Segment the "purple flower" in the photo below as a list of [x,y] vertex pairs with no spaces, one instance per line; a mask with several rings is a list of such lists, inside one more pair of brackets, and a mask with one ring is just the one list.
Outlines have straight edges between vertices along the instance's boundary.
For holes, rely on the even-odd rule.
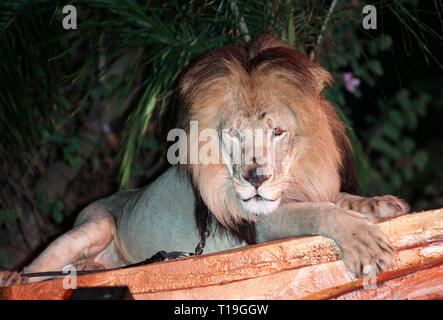
[[354,78],[352,73],[350,72],[347,72],[343,73],[343,79],[345,83],[347,91],[352,92],[350,93],[355,93],[356,87],[358,87],[360,83],[360,79],[358,78]]

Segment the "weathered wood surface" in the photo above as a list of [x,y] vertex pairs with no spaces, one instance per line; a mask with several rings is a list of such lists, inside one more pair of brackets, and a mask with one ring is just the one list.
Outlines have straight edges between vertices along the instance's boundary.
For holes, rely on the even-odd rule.
[[[108,286],[127,286],[135,299],[341,299],[432,299],[443,298],[443,209],[406,215],[380,224],[381,229],[389,236],[396,250],[394,260],[388,270],[377,276],[375,286],[373,278],[353,279],[342,262],[338,248],[333,241],[320,237],[309,237],[277,241],[218,253],[169,261],[133,268],[81,276],[77,278],[77,287]],[[48,281],[14,286],[0,289],[0,299],[62,299],[69,297],[70,291],[63,288],[63,278]]]

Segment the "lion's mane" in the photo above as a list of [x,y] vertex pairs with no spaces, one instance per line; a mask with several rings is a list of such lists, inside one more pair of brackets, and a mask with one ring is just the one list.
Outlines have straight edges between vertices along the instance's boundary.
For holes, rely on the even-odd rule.
[[[208,128],[215,129],[219,126],[220,116],[223,112],[223,99],[227,99],[226,92],[240,87],[247,88],[252,78],[262,76],[281,79],[281,84],[269,89],[298,97],[298,103],[290,103],[289,108],[298,115],[299,123],[307,140],[302,151],[298,153],[289,170],[289,177],[283,191],[283,201],[309,201],[316,202],[323,201],[334,202],[340,191],[358,194],[358,183],[351,145],[345,133],[345,127],[332,106],[325,98],[322,92],[325,85],[332,83],[332,76],[317,64],[280,41],[272,35],[265,35],[245,46],[225,46],[211,50],[191,65],[180,81],[179,94],[183,105],[179,119],[183,129],[187,130],[189,138],[189,123],[193,120],[198,121],[199,131]],[[254,243],[254,238],[253,218],[244,215],[232,189],[229,185],[225,164],[187,164],[186,169],[191,178],[198,200],[197,224],[202,229],[209,210],[223,226],[238,233],[247,242]]]

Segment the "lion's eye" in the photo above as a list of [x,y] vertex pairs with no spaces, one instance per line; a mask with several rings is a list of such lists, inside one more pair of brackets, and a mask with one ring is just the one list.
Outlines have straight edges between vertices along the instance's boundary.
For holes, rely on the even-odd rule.
[[232,128],[229,130],[229,134],[232,138],[233,137],[237,136],[238,132],[238,130],[234,128]]
[[274,128],[273,131],[274,136],[278,136],[282,135],[284,131],[280,128]]

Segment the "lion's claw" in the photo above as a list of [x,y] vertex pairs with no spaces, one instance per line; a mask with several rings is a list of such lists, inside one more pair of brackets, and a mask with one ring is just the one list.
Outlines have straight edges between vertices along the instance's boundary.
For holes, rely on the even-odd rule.
[[360,277],[369,272],[375,272],[377,274],[385,270],[391,262],[394,254],[394,249],[390,243],[386,235],[381,232],[377,225],[366,219],[353,219],[353,221],[340,237],[338,243],[341,249],[344,262],[350,271],[354,273],[356,277]]

